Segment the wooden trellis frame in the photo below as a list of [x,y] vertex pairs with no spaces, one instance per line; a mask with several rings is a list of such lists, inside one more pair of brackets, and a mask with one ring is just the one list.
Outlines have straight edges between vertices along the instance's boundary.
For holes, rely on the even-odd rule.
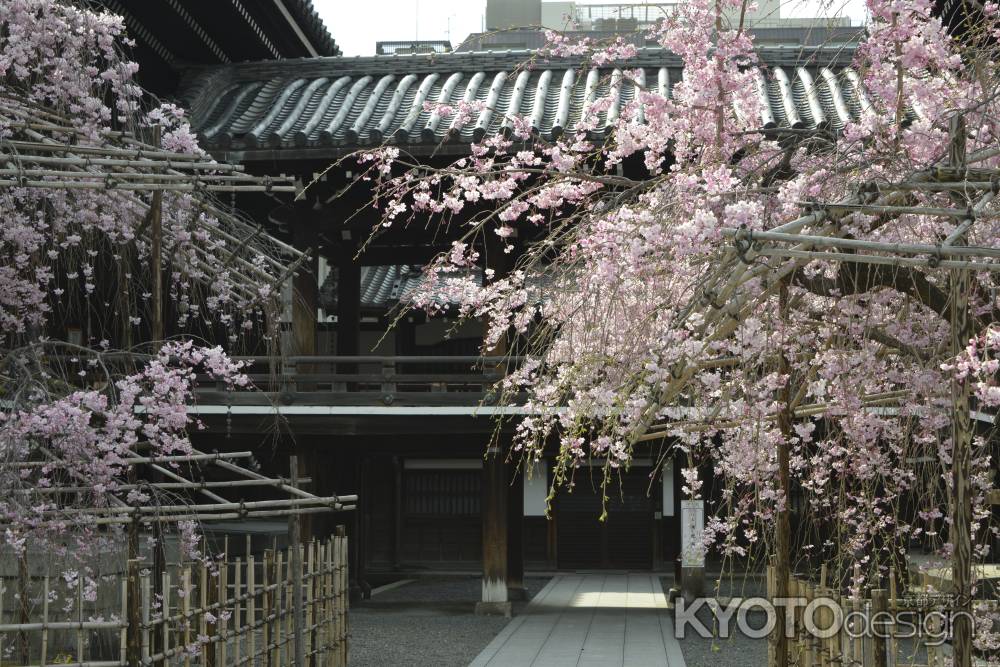
[[[152,277],[152,341],[163,340],[163,248],[172,238],[162,225],[164,193],[187,193],[193,200],[195,213],[188,225],[213,239],[212,252],[195,243],[191,260],[205,282],[212,282],[224,273],[232,274],[232,292],[252,304],[260,302],[259,287],[270,286],[272,295],[299,270],[309,256],[269,235],[212,196],[216,193],[295,193],[302,186],[290,177],[253,176],[245,173],[242,166],[216,163],[207,156],[175,153],[161,149],[159,128],[152,128],[150,138],[131,131],[103,131],[96,138],[80,131],[66,118],[5,91],[0,96],[0,126],[11,133],[0,140],[0,189],[91,190],[113,193],[145,217],[136,227],[136,238],[148,244]],[[300,545],[299,519],[301,515],[355,510],[356,495],[322,496],[300,489],[294,456],[290,478],[269,477],[236,462],[251,458],[251,452],[207,453],[196,450],[165,456],[150,456],[140,445],[125,453],[120,494],[106,494],[107,505],[81,507],[75,499],[91,491],[69,463],[42,446],[32,448],[31,460],[4,462],[13,470],[25,473],[21,486],[10,493],[43,498],[46,507],[33,527],[71,523],[102,529],[126,525],[129,572],[122,586],[122,621],[73,621],[64,629],[89,630],[121,629],[121,661],[85,663],[80,649],[77,664],[89,666],[154,664],[149,655],[141,657],[140,629],[156,625],[141,610],[143,584],[138,573],[139,531],[148,526],[157,531],[166,523],[223,521],[286,517],[291,544]],[[303,633],[306,616],[316,608],[303,605],[299,595],[288,595],[289,606],[277,619],[286,625],[285,642],[300,657],[309,644]],[[287,577],[258,593],[268,599],[287,584],[290,590],[302,590],[305,573],[301,548],[289,549]],[[42,630],[42,665],[46,665],[45,632],[62,626],[50,623],[46,590],[42,624],[22,623],[15,629],[0,625],[0,633]],[[281,497],[234,502],[219,494],[225,489],[249,489],[269,489]],[[44,489],[31,485],[33,469],[62,469],[61,483]],[[346,591],[346,540],[341,532],[336,542],[338,590]],[[153,588],[159,590],[165,570],[161,539],[153,559]],[[128,491],[145,490],[151,499],[148,504],[127,503]],[[321,663],[341,666],[346,660],[346,628],[339,628],[342,658]],[[228,480],[207,480],[202,473],[208,468],[228,474]],[[204,600],[198,609],[204,627],[207,608]],[[180,652],[174,665],[191,663]],[[182,595],[186,612],[191,600]],[[261,623],[272,624],[275,618],[265,617]],[[331,541],[328,556],[336,551]],[[346,604],[343,591],[338,604]],[[202,580],[202,597],[208,593]]]
[[[83,134],[66,118],[6,93],[0,95],[0,126],[12,130],[12,136],[0,140],[0,188],[95,190],[120,193],[147,214],[147,222],[138,231],[138,237],[150,243],[156,257],[163,239],[159,229],[159,210],[163,192],[188,193],[194,198],[199,211],[214,218],[218,224],[207,224],[195,216],[191,224],[216,240],[224,242],[229,256],[216,258],[195,245],[195,265],[212,280],[224,270],[238,278],[232,290],[251,303],[259,298],[253,285],[279,286],[299,269],[309,256],[273,237],[213,197],[216,193],[296,193],[301,186],[288,176],[256,176],[245,173],[242,165],[216,163],[206,156],[169,152],[158,146],[158,127],[145,139],[130,131],[103,132],[97,141]],[[149,203],[138,196],[142,193],[153,194]]]
[[[131,525],[147,526],[159,523],[174,523],[181,520],[222,521],[296,516],[306,514],[355,510],[357,495],[318,496],[301,488],[294,478],[268,477],[231,461],[252,458],[252,452],[206,453],[196,450],[188,454],[155,457],[135,454],[125,459],[125,463],[134,469],[144,466],[168,479],[164,481],[154,480],[122,485],[122,491],[143,488],[155,493],[157,497],[169,497],[179,491],[195,492],[209,502],[141,505],[130,505],[120,500],[104,507],[72,507],[47,509],[41,513],[40,528],[47,520],[55,523],[67,518],[90,525]],[[211,489],[240,488],[247,487],[269,488],[289,496],[278,499],[232,502]],[[204,464],[230,473],[235,479],[224,481],[209,481],[184,475],[175,468],[164,468],[163,464]],[[49,455],[43,460],[10,462],[11,467],[24,469],[61,468],[73,478],[72,464]],[[53,495],[73,496],[90,490],[84,486],[57,486],[25,489],[19,493],[47,496],[48,503]],[[142,478],[137,473],[128,477]]]
[[[964,118],[959,114],[952,118],[948,163],[943,167],[924,170],[896,184],[865,184],[843,201],[832,203],[805,202],[803,216],[768,231],[755,232],[744,228],[723,228],[722,236],[733,241],[676,321],[679,325],[698,312],[702,322],[692,332],[707,345],[730,336],[764,299],[781,292],[792,273],[814,260],[951,270],[952,350],[958,354],[970,337],[968,301],[970,271],[1000,271],[1000,248],[968,246],[965,242],[969,230],[1000,193],[1000,170],[972,166],[1000,154],[1000,148],[987,149],[967,156]],[[953,487],[956,491],[952,520],[956,546],[953,562],[953,583],[959,612],[969,612],[971,580],[971,506],[970,467],[972,434],[968,384],[955,382],[953,388]],[[842,220],[856,214],[892,216],[926,215],[956,220],[954,228],[939,245],[912,243],[889,243],[843,238]],[[633,432],[631,441],[662,439],[678,426],[689,430],[737,425],[732,421],[721,425],[713,418],[682,424],[654,421],[660,407],[672,403],[703,364],[681,361],[674,366],[671,378]],[[965,208],[915,206],[905,199],[912,192],[967,196],[973,203]],[[955,664],[959,667],[971,666],[971,628],[964,615],[955,627]],[[789,555],[779,548],[774,566],[774,596],[788,595]],[[829,406],[817,405],[813,411],[792,410],[790,405],[771,417],[780,422],[808,414],[822,414]],[[770,661],[782,667],[788,658],[788,643],[780,631]],[[737,291],[753,278],[760,278],[764,289],[752,296]],[[775,266],[753,262],[758,256],[786,260]],[[889,405],[900,396],[874,402],[865,401],[866,407]],[[990,500],[1000,497],[1000,491],[994,491]]]

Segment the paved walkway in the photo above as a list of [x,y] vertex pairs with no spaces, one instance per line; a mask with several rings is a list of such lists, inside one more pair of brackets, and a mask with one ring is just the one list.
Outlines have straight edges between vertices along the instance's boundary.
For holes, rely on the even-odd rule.
[[567,666],[612,667],[685,667],[684,659],[673,631],[673,624],[659,580],[653,575],[599,574],[557,575],[535,597],[520,616],[515,617],[472,663],[469,667],[563,667]]

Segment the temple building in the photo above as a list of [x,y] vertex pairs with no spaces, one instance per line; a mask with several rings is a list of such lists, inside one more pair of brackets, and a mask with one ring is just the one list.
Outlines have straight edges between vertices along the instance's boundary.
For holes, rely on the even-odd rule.
[[[460,223],[441,230],[417,221],[381,230],[370,190],[351,161],[336,162],[361,149],[393,143],[427,165],[440,166],[469,153],[472,142],[511,130],[510,114],[526,115],[537,138],[552,139],[573,127],[589,99],[610,94],[614,100],[591,138],[599,141],[641,85],[667,96],[683,74],[678,56],[643,43],[635,60],[596,70],[573,60],[547,60],[522,69],[545,21],[487,12],[489,21],[517,28],[507,33],[474,35],[453,50],[449,43],[381,43],[381,56],[344,58],[308,0],[249,0],[147,3],[106,0],[107,7],[125,14],[145,85],[159,96],[185,105],[204,146],[216,159],[243,164],[251,174],[293,176],[306,189],[298,202],[257,193],[234,196],[232,204],[249,213],[270,233],[310,253],[309,271],[296,276],[282,323],[282,355],[268,359],[263,350],[250,350],[260,392],[231,392],[204,387],[196,410],[210,429],[197,436],[204,450],[255,450],[262,466],[280,475],[295,452],[315,494],[358,493],[358,512],[349,527],[353,578],[361,591],[372,572],[440,569],[497,572],[515,596],[525,569],[672,569],[680,548],[680,466],[660,465],[662,444],[648,444],[638,452],[604,523],[596,521],[602,501],[587,468],[579,473],[574,493],[557,495],[547,519],[548,471],[544,462],[524,478],[496,457],[485,457],[489,445],[507,448],[520,406],[499,406],[491,385],[518,358],[516,348],[507,360],[481,358],[483,325],[412,312],[396,322],[399,306],[422,278],[421,267],[457,239]],[[858,28],[831,24],[822,33],[807,27],[761,24],[778,41],[761,46],[757,88],[761,103],[760,130],[807,129],[834,134],[861,113],[867,102],[851,63]],[[432,110],[435,103],[454,104],[462,100],[484,102],[484,111],[461,129]],[[483,248],[484,268],[506,268],[535,239],[523,230],[510,256]],[[643,17],[592,16],[586,30],[610,32],[637,29]],[[634,179],[648,176],[641,162],[625,161],[624,174]],[[170,40],[172,51],[163,46],[162,31],[187,31],[191,40]],[[314,535],[326,534],[332,526],[319,515],[309,522]],[[624,67],[638,71],[638,82],[622,75]]]

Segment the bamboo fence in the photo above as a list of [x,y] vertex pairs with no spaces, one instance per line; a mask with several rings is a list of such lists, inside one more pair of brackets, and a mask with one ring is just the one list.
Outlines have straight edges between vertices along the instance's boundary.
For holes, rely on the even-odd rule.
[[[789,576],[788,597],[798,600],[794,612],[789,612],[789,667],[944,667],[951,664],[950,649],[943,639],[949,634],[947,626],[950,594],[936,591],[935,582],[927,574],[915,574],[909,591],[899,591],[895,570],[890,571],[887,589],[878,588],[869,590],[866,595],[843,594],[838,586],[832,588],[827,580],[827,568],[824,564],[820,570],[818,582],[795,575]],[[776,590],[775,569],[773,565],[767,568],[767,591],[772,600]],[[772,635],[769,647],[769,664],[775,664],[775,639]],[[995,613],[996,601],[983,601]],[[784,613],[780,607],[775,613]]]
[[[82,581],[78,582],[75,603],[70,610],[50,603],[57,581],[49,576],[0,578],[0,664],[33,667],[75,666],[79,667],[158,666],[169,667],[233,667],[244,665],[267,667],[346,667],[348,654],[348,563],[347,540],[343,526],[338,526],[335,536],[298,545],[297,559],[293,547],[267,549],[261,558],[224,556],[218,561],[181,562],[165,568],[159,587],[139,560],[129,560],[125,572],[114,576],[111,585],[121,604],[112,609],[85,601]],[[295,614],[296,582],[300,582],[301,613]],[[304,661],[295,660],[296,638],[303,646]],[[130,598],[130,591],[137,591],[137,598]]]

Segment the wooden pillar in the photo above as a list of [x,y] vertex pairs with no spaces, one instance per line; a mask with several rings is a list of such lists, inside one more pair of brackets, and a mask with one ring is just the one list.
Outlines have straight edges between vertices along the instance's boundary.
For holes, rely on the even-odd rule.
[[316,354],[317,315],[319,287],[318,282],[318,258],[319,252],[318,239],[313,226],[314,221],[310,211],[306,206],[297,205],[294,221],[294,245],[299,249],[310,253],[309,261],[294,275],[292,286],[293,290],[291,311],[292,323],[290,353],[300,356]]
[[395,455],[392,459],[393,473],[393,522],[392,549],[391,556],[393,568],[399,570],[401,565],[403,526],[403,495],[402,458]]
[[360,346],[360,310],[361,266],[355,259],[357,251],[357,240],[352,236],[358,233],[344,228],[341,232],[341,245],[338,252],[337,269],[337,338],[336,350],[337,355],[358,355]]
[[[973,629],[971,619],[972,606],[971,555],[972,492],[970,476],[973,430],[970,414],[970,382],[952,380],[953,413],[952,492],[952,513],[951,540],[953,547],[953,566],[952,579],[954,600],[951,612],[955,614],[953,626],[954,667],[970,667],[972,663],[972,649]],[[953,269],[950,273],[951,332],[952,353],[957,355],[964,351],[972,334],[971,321],[969,317],[969,295],[971,288],[969,271],[965,269]],[[965,122],[961,115],[952,116],[950,130],[951,137],[950,160],[951,166],[961,168],[965,166]],[[955,245],[966,245],[964,234],[955,241]]]
[[401,356],[410,356],[416,354],[416,325],[414,316],[412,314],[406,316],[396,324],[395,331],[395,354]]
[[481,505],[482,521],[483,559],[482,597],[476,606],[476,614],[501,614],[510,617],[511,609],[507,588],[508,552],[508,514],[507,499],[509,480],[503,452],[500,447],[491,446],[484,461],[482,480],[482,501]]
[[507,559],[507,581],[508,599],[513,600],[524,600],[526,596],[526,591],[524,587],[524,548],[523,537],[524,515],[524,484],[523,471],[518,471],[515,466],[509,466],[508,479],[507,530],[507,544],[508,548]]
[[[299,249],[310,253],[309,259],[292,278],[291,328],[286,352],[291,356],[312,356],[316,354],[317,315],[319,290],[318,279],[318,267],[319,245],[313,212],[307,202],[300,202],[295,205],[295,215],[293,221],[293,243]],[[312,489],[316,489],[314,476],[309,473],[313,466],[312,453],[307,450],[301,440],[296,439],[291,446],[291,452],[297,459],[296,473],[298,477],[314,477]],[[301,539],[304,544],[314,537],[315,524],[310,514],[301,515],[300,524]],[[300,377],[316,370],[311,364],[301,363],[289,364],[289,370]],[[315,391],[315,385],[299,380],[288,388],[294,387],[295,391]]]
[[[508,495],[510,491],[509,467],[506,462],[506,454],[496,441],[490,443],[484,462],[482,481],[482,502],[481,507],[483,546],[483,565],[482,598],[475,609],[477,614],[511,614],[511,607],[508,591],[508,568],[509,564],[508,527],[509,518]],[[493,270],[492,279],[496,280],[508,274],[512,268],[511,256],[503,251],[503,243],[498,236],[487,230],[484,251],[485,267]],[[484,354],[491,356],[505,355],[508,350],[507,341],[502,338],[493,349],[484,350]],[[486,319],[483,323],[484,339],[488,333],[490,322]]]
[[367,567],[369,551],[370,507],[368,488],[370,461],[365,455],[359,454],[357,466],[358,471],[357,476],[359,483],[357,488],[358,498],[356,513],[358,522],[357,540],[357,579],[362,598],[369,599],[371,588],[367,580]]

